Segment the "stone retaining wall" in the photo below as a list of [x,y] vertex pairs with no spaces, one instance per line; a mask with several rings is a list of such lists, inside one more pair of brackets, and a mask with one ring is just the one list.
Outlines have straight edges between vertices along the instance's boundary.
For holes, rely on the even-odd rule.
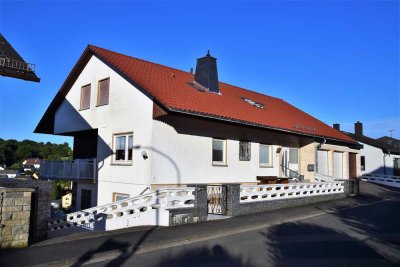
[[29,243],[37,242],[43,240],[47,238],[47,224],[50,219],[51,215],[51,190],[52,186],[50,181],[38,180],[28,180],[6,179],[0,179],[0,187],[13,188],[30,188],[34,189],[32,193],[32,197],[31,208],[32,212],[30,222],[30,228]]
[[28,244],[31,207],[31,201],[32,193],[36,190],[29,188],[0,188],[0,248],[15,248],[26,247]]

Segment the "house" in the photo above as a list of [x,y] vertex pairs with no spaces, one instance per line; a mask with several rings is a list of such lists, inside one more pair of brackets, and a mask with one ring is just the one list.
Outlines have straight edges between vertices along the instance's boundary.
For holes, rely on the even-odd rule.
[[69,179],[74,181],[74,195],[77,209],[110,203],[117,200],[138,195],[149,188],[154,189],[198,183],[233,183],[256,184],[258,177],[295,177],[313,182],[316,174],[346,179],[359,176],[359,145],[356,141],[281,99],[265,95],[218,81],[217,60],[209,54],[198,59],[195,73],[183,71],[89,45],[73,68],[37,126],[34,132],[70,136],[74,138],[72,161],[43,161],[41,167],[41,177],[47,179]]
[[40,169],[40,159],[36,158],[28,158],[22,162],[22,167],[26,172],[27,170],[34,171],[36,169]]
[[13,179],[20,175],[19,171],[15,170],[0,170],[0,178],[13,178]]
[[40,78],[37,77],[35,71],[35,65],[30,63],[26,63],[22,57],[18,53],[5,38],[1,33],[0,35],[0,75],[7,77],[10,77],[29,81],[40,82]]
[[[362,175],[367,174],[379,174],[400,176],[400,140],[389,137],[383,137],[376,139],[365,136],[363,132],[363,124],[358,121],[354,125],[354,133],[344,132],[350,137],[359,142],[363,147],[360,151],[360,171]],[[340,131],[340,125],[335,123],[334,127]]]

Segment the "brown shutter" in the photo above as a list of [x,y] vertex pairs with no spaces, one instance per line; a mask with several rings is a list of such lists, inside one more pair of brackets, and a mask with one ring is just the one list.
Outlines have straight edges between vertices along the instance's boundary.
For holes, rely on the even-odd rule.
[[98,104],[100,106],[109,104],[109,84],[110,80],[109,78],[101,81],[99,81]]
[[90,102],[91,88],[91,84],[84,86],[81,89],[81,104],[80,109],[89,109],[90,107]]

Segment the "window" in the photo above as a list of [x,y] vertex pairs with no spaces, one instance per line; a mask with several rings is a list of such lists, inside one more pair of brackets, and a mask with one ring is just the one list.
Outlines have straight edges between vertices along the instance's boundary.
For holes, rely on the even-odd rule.
[[129,198],[130,196],[129,194],[119,193],[114,192],[113,195],[113,202],[118,201]]
[[239,160],[242,161],[250,161],[251,157],[251,143],[246,141],[240,141],[239,144]]
[[98,91],[97,106],[108,105],[109,103],[109,89],[110,79],[108,78],[100,81],[99,80],[98,87]]
[[289,163],[292,164],[298,164],[298,149],[296,148],[290,148],[289,151]]
[[260,144],[259,156],[260,166],[263,167],[272,167],[272,147],[273,146]]
[[125,134],[119,134],[114,136],[114,151],[115,155],[114,160],[117,163],[131,163],[132,161],[133,140],[133,135],[132,133],[129,133]]
[[212,146],[212,159],[213,165],[226,165],[226,140],[213,139]]
[[253,106],[257,107],[258,108],[262,108],[260,109],[264,108],[264,104],[260,103],[257,102],[247,98],[242,97],[242,100]]
[[361,170],[364,171],[365,171],[365,156],[361,156]]
[[81,94],[80,109],[82,110],[91,108],[90,107],[90,102],[91,90],[91,86],[90,84],[82,87],[81,88]]

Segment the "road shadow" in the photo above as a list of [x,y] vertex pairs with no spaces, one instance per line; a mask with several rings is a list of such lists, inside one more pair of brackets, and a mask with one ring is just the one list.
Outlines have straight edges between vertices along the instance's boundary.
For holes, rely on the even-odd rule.
[[274,265],[282,266],[289,266],[297,262],[298,266],[320,266],[324,265],[346,266],[350,263],[356,260],[382,260],[383,257],[363,242],[356,239],[342,232],[337,231],[333,229],[312,224],[296,222],[277,225],[269,228],[259,233],[265,237],[268,254]]
[[132,258],[140,247],[150,235],[157,227],[153,227],[142,235],[136,243],[116,241],[111,238],[106,241],[102,244],[96,249],[91,250],[82,255],[72,266],[77,267],[81,266],[89,262],[97,254],[109,251],[114,251],[112,252],[118,251],[121,253],[118,257],[110,261],[106,266],[119,266],[123,264],[127,260]]
[[215,245],[211,248],[204,246],[198,248],[190,249],[186,249],[182,252],[176,255],[169,254],[169,255],[162,258],[158,263],[152,266],[161,267],[166,267],[189,266],[212,266],[247,267],[256,266],[251,263],[249,259],[244,259],[241,257],[230,254],[229,252],[220,245]]

